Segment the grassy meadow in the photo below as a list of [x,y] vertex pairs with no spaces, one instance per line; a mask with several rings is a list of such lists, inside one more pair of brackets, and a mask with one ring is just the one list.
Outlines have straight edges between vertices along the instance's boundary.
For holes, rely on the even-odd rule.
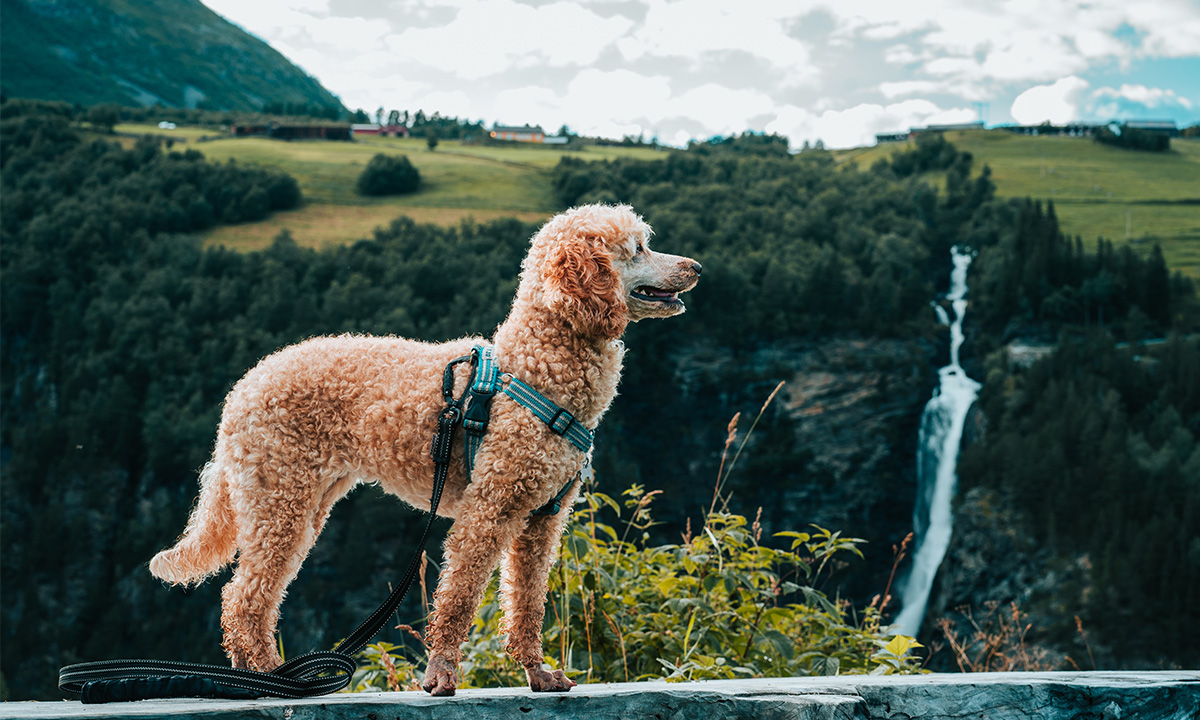
[[[588,146],[581,149],[526,145],[484,146],[443,139],[432,152],[423,139],[363,137],[351,143],[310,141],[283,142],[259,138],[229,138],[212,129],[182,127],[163,131],[153,125],[124,124],[114,128],[129,144],[139,134],[161,135],[198,150],[212,160],[259,164],[283,170],[297,178],[306,200],[302,208],[276,214],[261,222],[215,228],[206,235],[206,243],[244,249],[264,248],[285,228],[301,246],[320,247],[356,241],[404,214],[419,222],[454,225],[469,217],[483,222],[501,216],[537,222],[556,210],[549,173],[563,155],[598,160],[620,157],[657,158],[667,152],[644,148]],[[1175,139],[1168,154],[1138,152],[1102,145],[1086,138],[1017,135],[1001,131],[961,131],[946,133],[950,142],[974,155],[977,168],[990,165],[999,196],[1053,199],[1063,231],[1093,244],[1098,236],[1147,248],[1159,242],[1170,266],[1200,279],[1200,140]],[[354,183],[367,162],[378,152],[405,154],[423,175],[421,191],[407,196],[373,198],[357,195]],[[906,142],[834,152],[837,159],[864,167],[909,146]]]
[[[1129,242],[1147,250],[1158,241],[1170,266],[1200,280],[1200,140],[1175,138],[1168,153],[1137,152],[1100,144],[1088,138],[1019,135],[1001,131],[958,131],[945,134],[956,147],[974,154],[976,169],[989,165],[1000,197],[1030,197],[1053,201],[1064,233],[1081,236],[1089,247],[1100,236],[1118,243]],[[910,146],[910,143],[896,143],[838,152],[838,158],[866,168],[879,159]]]
[[[472,146],[453,140],[441,140],[432,152],[423,139],[364,137],[352,142],[295,141],[284,142],[262,138],[229,138],[201,141],[201,137],[217,137],[217,131],[184,127],[164,131],[153,125],[119,125],[114,129],[130,144],[136,135],[147,134],[174,138],[176,145],[198,150],[212,161],[256,164],[281,169],[297,179],[306,201],[300,209],[276,213],[264,221],[216,228],[206,234],[206,243],[248,250],[267,246],[285,228],[300,245],[314,247],[342,244],[371,236],[376,227],[385,227],[402,214],[420,222],[454,226],[468,218],[484,221],[500,217],[513,217],[532,222],[544,220],[557,209],[549,173],[563,155],[598,160],[620,157],[659,158],[664,152],[646,148],[588,146],[578,150],[543,146]],[[416,194],[391,197],[363,197],[355,191],[355,182],[370,158],[380,152],[406,155],[422,175],[422,187]]]

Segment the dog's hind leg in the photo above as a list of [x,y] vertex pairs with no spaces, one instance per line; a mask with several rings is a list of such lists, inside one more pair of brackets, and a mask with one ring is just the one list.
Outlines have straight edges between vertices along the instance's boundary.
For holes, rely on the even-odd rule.
[[[286,477],[289,493],[269,492],[257,477],[242,478],[254,491],[247,493],[244,486],[233,488],[233,499],[246,513],[239,524],[239,555],[234,577],[223,589],[222,617],[223,645],[234,667],[270,671],[283,662],[274,641],[280,606],[291,583],[322,528],[334,499],[319,490],[319,473],[291,468],[274,477]],[[345,485],[339,480],[334,487]]]
[[577,491],[572,490],[563,503],[563,509],[556,515],[534,515],[525,530],[505,550],[501,560],[501,601],[504,615],[501,622],[501,631],[507,634],[507,652],[525,669],[530,688],[535,692],[568,690],[576,684],[564,675],[563,670],[549,671],[542,667],[544,656],[542,634],[549,574],[557,558],[560,541]]

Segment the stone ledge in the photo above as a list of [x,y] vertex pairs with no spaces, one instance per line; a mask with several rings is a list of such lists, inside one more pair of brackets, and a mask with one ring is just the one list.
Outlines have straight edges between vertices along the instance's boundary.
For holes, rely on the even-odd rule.
[[395,719],[456,720],[583,718],[590,720],[735,720],[907,720],[1020,719],[1120,720],[1124,719],[1193,720],[1200,716],[1200,671],[1135,672],[940,674],[891,677],[846,676],[833,678],[794,678],[673,683],[659,682],[582,685],[565,694],[534,694],[523,688],[464,690],[452,698],[432,698],[421,692],[342,694],[303,700],[160,700],[102,705],[83,705],[77,702],[19,702],[0,705],[0,718],[140,718],[144,719],[190,717],[223,720],[227,718],[261,718],[265,720],[390,720]]

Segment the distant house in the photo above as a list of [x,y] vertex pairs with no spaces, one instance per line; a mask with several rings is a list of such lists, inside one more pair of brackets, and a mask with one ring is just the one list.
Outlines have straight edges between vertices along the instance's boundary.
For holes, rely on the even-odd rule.
[[370,123],[368,124],[351,124],[351,131],[352,135],[366,135],[400,137],[407,137],[409,134],[409,130],[406,126],[398,124],[389,124],[383,125]]
[[908,140],[911,134],[907,132],[900,132],[898,133],[879,133],[875,135],[877,145],[878,144],[897,142],[903,142]]
[[965,130],[984,130],[986,125],[982,122],[971,122],[969,123],[935,124],[929,125],[923,128],[913,128],[912,133],[925,131],[930,132],[964,131]]
[[997,129],[1018,134],[1037,136],[1045,136],[1049,135],[1056,136],[1089,137],[1093,135],[1096,130],[1102,124],[1082,122],[1074,122],[1061,125],[1056,125],[1046,122],[1038,125],[1020,125],[1002,126]]
[[321,140],[352,140],[351,128],[346,125],[285,125],[272,122],[265,125],[231,125],[231,134],[235,137],[263,136],[274,139],[287,140],[316,139]]
[[495,125],[490,135],[493,139],[506,141],[540,143],[544,143],[546,139],[545,133],[542,127],[526,125],[520,126],[507,126]]
[[1122,125],[1127,128],[1156,132],[1165,133],[1172,137],[1178,136],[1178,128],[1174,120],[1129,120]]

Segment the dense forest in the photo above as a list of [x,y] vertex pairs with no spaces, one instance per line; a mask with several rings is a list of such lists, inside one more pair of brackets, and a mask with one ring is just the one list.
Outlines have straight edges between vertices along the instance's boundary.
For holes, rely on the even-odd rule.
[[[1200,340],[1197,336],[1197,303],[1192,281],[1169,273],[1157,245],[1144,258],[1127,245],[1116,250],[1110,241],[1097,240],[1094,253],[1059,231],[1053,208],[1025,202],[1008,208],[1018,229],[983,245],[976,265],[971,294],[977,321],[975,344],[984,385],[977,407],[987,432],[965,449],[958,468],[963,491],[984,487],[1015,507],[1028,523],[1024,530],[1060,561],[1078,557],[1089,574],[1079,580],[1077,613],[1091,628],[1104,664],[1154,667],[1193,666],[1199,661],[1200,631],[1191,619],[1200,594]],[[1012,367],[1000,344],[1013,338],[1053,341],[1056,351],[1028,368]],[[1074,635],[1073,617],[1067,613],[1042,629],[1060,636]]]
[[[512,219],[444,228],[401,220],[352,245],[319,252],[297,247],[285,234],[264,252],[242,253],[202,246],[194,233],[214,224],[249,220],[302,201],[295,182],[286,175],[232,163],[220,165],[143,140],[130,149],[82,134],[55,105],[9,100],[0,107],[2,222],[2,426],[3,682],[12,697],[53,697],[56,667],[78,660],[136,656],[219,661],[217,580],[190,591],[164,589],[145,570],[147,558],[176,538],[196,493],[195,471],[208,457],[224,393],[264,354],[317,333],[390,333],[433,340],[490,332],[507,312],[532,226]],[[562,206],[595,201],[630,201],[655,228],[660,249],[701,258],[707,272],[684,317],[632,327],[622,394],[598,435],[597,477],[612,490],[637,482],[665,490],[657,536],[672,539],[706,505],[731,414],[755,410],[788,367],[788,343],[832,345],[847,337],[867,350],[845,362],[893,367],[916,390],[929,383],[931,356],[943,339],[928,304],[948,275],[949,247],[965,241],[980,250],[983,303],[1007,304],[1016,326],[994,313],[977,330],[979,348],[999,349],[1009,332],[1055,333],[1082,322],[1095,332],[1139,339],[1191,322],[1195,291],[1183,280],[1161,283],[1161,254],[1142,257],[1105,248],[1093,255],[1060,238],[1049,210],[995,199],[987,168],[973,176],[971,158],[935,135],[922,137],[915,149],[865,171],[837,165],[825,151],[788,155],[773,138],[748,134],[701,144],[656,161],[562,162],[553,175]],[[341,502],[284,606],[282,641],[289,655],[333,644],[384,596],[419,528],[414,513],[370,488]],[[841,477],[795,440],[801,419],[781,401],[772,407],[731,482],[747,513],[763,504],[766,530],[793,528],[811,518],[779,515],[794,482],[833,487]],[[911,514],[911,459],[916,419],[898,411],[884,441],[898,459],[874,480],[893,492],[844,528],[876,544],[871,574],[888,565]],[[1154,415],[1146,384],[1102,393],[1073,391],[1086,416],[1089,402],[1129,403],[1131,419]],[[1129,474],[1169,442],[1187,445],[1171,421],[1130,421],[1129,438],[1142,437],[1150,454],[1130,461]],[[999,400],[990,374],[982,401],[997,433],[977,443],[975,453],[998,452],[1011,402]],[[1113,559],[1101,591],[1129,601],[1114,575],[1137,561],[1140,542],[1106,546]],[[1136,535],[1143,506],[1118,500],[1094,506]],[[1178,426],[1196,436],[1197,408],[1182,389],[1161,401],[1175,406]],[[1143,641],[1166,632],[1189,605],[1163,603]],[[1151,646],[1171,662],[1185,662],[1188,647]],[[1196,545],[1195,522],[1167,530]],[[1136,475],[1126,475],[1103,490],[1116,499]],[[1074,543],[1079,530],[1058,527],[1047,538]],[[1011,483],[985,460],[995,477],[974,473],[972,482]],[[1012,416],[1034,443],[1038,435],[1027,416]],[[1196,487],[1173,488],[1165,478],[1161,489],[1196,499]],[[1170,352],[1195,354],[1195,345],[1177,339]],[[1167,360],[1139,372],[1175,372]],[[1098,628],[1117,616],[1096,614],[1087,619]],[[1038,389],[1032,369],[1022,388]],[[886,575],[863,584],[881,590]]]
[[988,363],[987,382],[978,402],[989,427],[984,438],[966,448],[960,461],[961,489],[987,488],[1017,508],[1026,519],[1030,539],[1062,558],[1085,557],[1088,573],[1072,591],[1080,601],[1067,615],[1045,621],[1039,631],[1070,637],[1075,631],[1071,615],[1081,615],[1091,631],[1101,667],[1127,663],[1149,667],[1196,666],[1200,632],[1193,619],[1200,592],[1200,448],[1196,441],[1200,416],[1200,341],[1173,336],[1166,344],[1139,350],[1115,348],[1110,334],[1091,332],[1079,337],[1065,337],[1051,356],[1012,377],[995,361]]

